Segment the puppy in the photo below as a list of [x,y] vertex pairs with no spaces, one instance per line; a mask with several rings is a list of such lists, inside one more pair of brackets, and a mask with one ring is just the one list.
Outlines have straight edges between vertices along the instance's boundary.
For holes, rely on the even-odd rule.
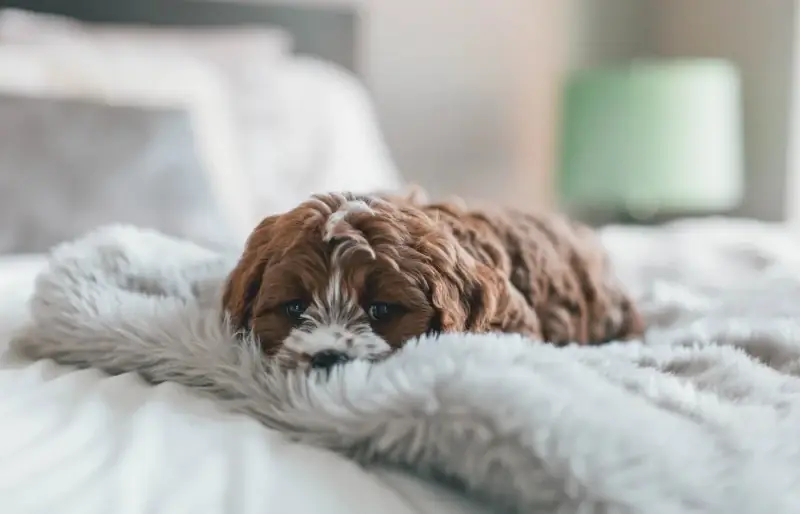
[[590,229],[554,215],[541,215],[510,210],[472,211],[455,204],[427,204],[416,199],[375,195],[319,194],[287,213],[265,218],[249,237],[241,259],[228,278],[222,302],[235,328],[253,332],[259,339],[266,355],[286,367],[327,368],[354,358],[377,359],[422,334],[461,331],[518,333],[555,344],[594,344],[640,336],[644,326],[634,304],[612,274],[603,248]]

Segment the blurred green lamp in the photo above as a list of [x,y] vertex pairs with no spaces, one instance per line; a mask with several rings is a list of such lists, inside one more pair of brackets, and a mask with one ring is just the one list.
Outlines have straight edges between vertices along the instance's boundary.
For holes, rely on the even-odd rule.
[[649,215],[728,211],[741,203],[743,176],[739,77],[735,68],[726,62],[715,60],[683,60],[679,61],[642,61],[623,68],[576,72],[568,81],[563,101],[559,185],[560,198],[567,208],[608,212],[644,217]]

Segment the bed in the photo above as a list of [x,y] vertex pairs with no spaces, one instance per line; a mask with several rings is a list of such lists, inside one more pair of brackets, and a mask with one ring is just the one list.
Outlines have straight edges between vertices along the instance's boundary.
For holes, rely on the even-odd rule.
[[[478,386],[470,400],[479,417],[495,408],[496,422],[508,421],[516,434],[521,423],[529,423],[534,443],[533,460],[525,480],[492,482],[490,474],[472,484],[478,490],[487,484],[537,505],[568,512],[684,512],[687,505],[695,512],[796,512],[800,502],[796,424],[800,418],[800,325],[800,238],[788,227],[741,220],[688,220],[660,227],[606,227],[600,232],[621,277],[631,289],[650,326],[643,341],[594,349],[523,348],[525,353],[513,358],[508,376],[482,377],[500,352],[495,349],[472,362]],[[66,512],[149,512],[470,513],[503,511],[466,494],[462,484],[425,479],[402,468],[360,464],[326,450],[289,441],[284,433],[260,426],[253,416],[231,413],[222,397],[215,400],[172,382],[153,387],[133,372],[109,376],[100,371],[55,364],[52,360],[22,361],[5,352],[0,362],[0,510],[11,513]],[[36,275],[46,267],[42,256],[17,256],[0,261],[1,333],[7,334],[30,318],[25,302],[32,292]],[[134,233],[126,263],[138,253],[162,267],[180,256],[148,239],[138,243]],[[424,376],[470,377],[469,366],[429,366],[442,361],[421,354]],[[463,467],[509,443],[481,436],[493,450],[476,450],[464,442],[450,448],[455,463],[464,452],[471,452]],[[533,410],[504,410],[503,402],[531,397]],[[116,316],[114,304],[97,303],[91,316]],[[74,273],[61,274],[69,289],[83,290]],[[442,382],[421,399],[426,413]],[[472,411],[456,408],[456,434],[464,418]],[[100,276],[91,267],[85,286],[92,288]],[[519,361],[533,366],[532,376],[520,375]],[[102,237],[96,248],[119,252]],[[323,403],[333,413],[342,409],[338,402]],[[59,328],[52,341],[58,346],[64,333]],[[523,453],[504,452],[515,463]],[[56,291],[46,302],[67,298]],[[329,428],[339,434],[342,426],[335,423]],[[436,428],[426,437],[436,440]]]

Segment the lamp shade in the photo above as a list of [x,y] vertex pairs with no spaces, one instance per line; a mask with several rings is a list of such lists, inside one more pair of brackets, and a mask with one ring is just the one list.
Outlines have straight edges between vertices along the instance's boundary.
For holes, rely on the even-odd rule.
[[637,62],[625,68],[578,72],[569,79],[563,98],[562,112],[561,163],[559,186],[561,199],[569,206],[589,208],[609,208],[648,212],[671,211],[714,211],[731,209],[741,202],[743,174],[739,76],[735,68],[726,62],[715,60]]

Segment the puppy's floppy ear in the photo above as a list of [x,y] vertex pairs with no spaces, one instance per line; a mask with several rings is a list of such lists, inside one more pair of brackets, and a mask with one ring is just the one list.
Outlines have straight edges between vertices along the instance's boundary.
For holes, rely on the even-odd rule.
[[222,298],[222,308],[229,315],[233,327],[240,330],[249,329],[252,321],[254,304],[262,284],[263,274],[268,260],[264,250],[272,237],[271,230],[278,216],[271,216],[263,220],[250,235],[246,243],[242,256],[227,278]]
[[[535,338],[541,337],[538,319],[519,292],[511,285],[507,279],[488,266],[478,262],[456,246],[453,258],[439,259],[435,266],[436,272],[427,278],[430,289],[431,302],[437,311],[437,317],[433,331],[444,332],[485,332],[496,331],[521,333]],[[429,250],[429,254],[443,256],[443,252],[433,252]]]
[[468,303],[469,315],[466,320],[465,330],[472,332],[488,332],[492,331],[523,334],[536,339],[541,338],[541,333],[539,321],[533,309],[529,306],[520,292],[515,289],[508,279],[502,276],[488,266],[478,263],[474,273],[474,279],[471,286],[472,291]]
[[464,292],[463,301],[467,308],[467,316],[464,321],[464,330],[474,332],[484,332],[491,331],[494,323],[499,301],[505,296],[504,284],[498,274],[483,264],[475,263],[470,273],[467,287]]
[[420,247],[413,251],[420,256],[409,260],[409,262],[419,263],[414,274],[419,283],[425,285],[432,306],[436,314],[429,328],[430,332],[453,332],[464,331],[470,317],[470,307],[475,291],[472,274],[469,269],[469,256],[465,255],[455,242],[446,237],[438,237],[420,241]]

